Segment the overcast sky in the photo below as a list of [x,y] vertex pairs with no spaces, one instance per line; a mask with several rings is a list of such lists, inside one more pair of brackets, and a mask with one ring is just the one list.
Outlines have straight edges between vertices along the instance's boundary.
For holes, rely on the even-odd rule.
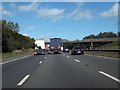
[[77,39],[81,39],[85,36],[92,34],[96,34],[95,35],[101,32],[105,32],[111,31],[115,33],[119,32],[118,31],[117,18],[118,20],[118,4],[114,2],[89,2],[91,3],[85,2],[81,2],[77,3],[71,2],[46,2],[13,2],[6,2],[2,3],[2,11],[0,8],[0,14],[2,15],[2,19],[4,19],[8,21],[17,22],[20,26],[20,33],[31,37],[37,39],[41,37],[45,37],[45,40],[49,40],[50,37],[60,37],[66,39],[73,40]]

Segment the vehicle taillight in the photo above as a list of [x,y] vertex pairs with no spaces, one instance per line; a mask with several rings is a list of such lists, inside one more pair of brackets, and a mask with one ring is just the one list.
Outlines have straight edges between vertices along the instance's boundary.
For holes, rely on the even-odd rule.
[[62,46],[58,46],[59,50],[61,47]]
[[50,47],[53,49],[54,49],[54,46]]

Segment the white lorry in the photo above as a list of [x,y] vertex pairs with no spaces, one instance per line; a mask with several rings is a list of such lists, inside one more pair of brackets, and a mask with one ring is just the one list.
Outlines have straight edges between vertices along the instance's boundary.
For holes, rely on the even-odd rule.
[[41,54],[45,54],[45,43],[44,39],[36,39],[35,42],[35,48],[34,55]]

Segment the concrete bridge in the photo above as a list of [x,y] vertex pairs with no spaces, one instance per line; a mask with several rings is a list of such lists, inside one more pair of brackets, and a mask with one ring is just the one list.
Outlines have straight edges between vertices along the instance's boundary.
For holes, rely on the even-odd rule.
[[[110,43],[116,41],[118,41],[118,38],[101,38],[99,39],[90,39],[82,40],[70,41],[66,41],[62,42],[63,46],[65,44],[75,44],[82,45],[86,45],[92,48],[94,47],[94,44],[105,44]],[[45,42],[46,45],[51,43],[49,42]]]

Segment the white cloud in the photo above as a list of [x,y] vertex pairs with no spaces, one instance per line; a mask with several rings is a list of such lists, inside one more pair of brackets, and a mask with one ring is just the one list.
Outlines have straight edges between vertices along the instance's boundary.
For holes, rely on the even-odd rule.
[[38,9],[39,3],[33,2],[30,4],[26,5],[22,5],[18,7],[19,9],[19,11],[26,12],[32,11],[36,11]]
[[6,15],[11,16],[13,14],[11,12],[6,10],[2,10],[2,15]]
[[0,7],[0,15],[4,15],[11,16],[12,14],[12,12],[4,9],[4,8],[1,4]]
[[12,12],[11,11],[3,10],[0,9],[0,15],[4,15],[11,16],[12,14]]
[[64,9],[50,8],[51,9],[45,8],[43,8],[39,10],[38,11],[36,16],[40,18],[49,18],[53,20],[54,21],[55,21],[63,17],[64,11]]
[[38,26],[34,26],[32,25],[28,27],[28,30],[32,30],[36,28]]
[[41,28],[39,27],[41,26],[30,25],[27,30],[33,30]]
[[95,17],[92,16],[92,12],[94,11],[90,10],[81,10],[80,7],[78,7],[70,13],[69,12],[68,17],[76,20],[85,19],[93,19]]
[[100,13],[100,16],[105,17],[118,16],[118,3],[116,3],[111,7],[112,8],[107,11],[103,11],[105,12]]
[[64,9],[50,8],[45,7],[43,8],[39,8],[39,3],[33,2],[32,3],[27,5],[23,5],[19,6],[19,11],[26,12],[30,12],[31,11],[37,15],[35,16],[39,18],[52,19],[52,21],[55,21],[62,18],[64,13]]

